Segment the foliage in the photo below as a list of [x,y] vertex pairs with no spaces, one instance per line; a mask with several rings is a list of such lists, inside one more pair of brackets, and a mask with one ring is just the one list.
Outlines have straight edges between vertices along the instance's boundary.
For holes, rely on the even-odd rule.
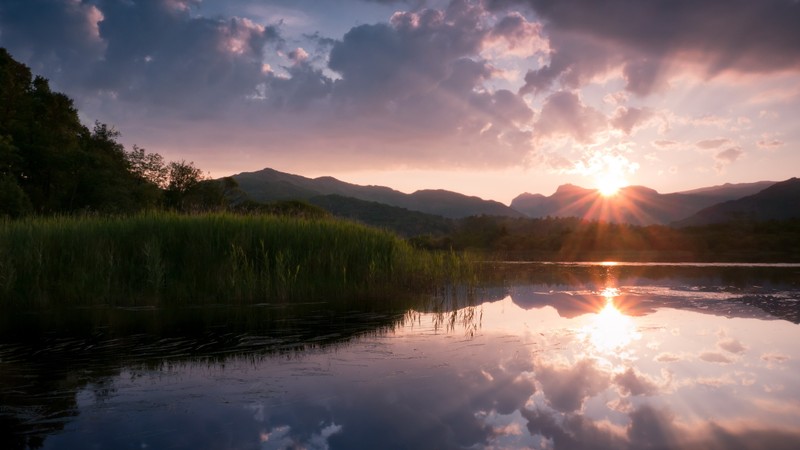
[[29,213],[31,209],[30,201],[25,193],[12,176],[3,174],[0,174],[0,217],[6,216],[12,218],[17,218],[25,215]]
[[419,236],[412,239],[412,243],[420,248],[482,251],[485,255],[505,259],[550,260],[629,260],[652,261],[664,260],[675,261],[797,261],[800,256],[800,219],[758,222],[743,220],[721,224],[679,228],[658,225],[644,226],[581,220],[577,218],[561,218],[523,219],[502,217],[480,216],[458,221],[454,232],[439,236]]
[[394,234],[343,221],[264,215],[201,214],[183,215],[162,212],[141,214],[129,217],[115,216],[51,217],[0,222],[0,297],[4,307],[47,305],[84,305],[89,304],[134,305],[259,302],[392,296],[404,291],[417,291],[469,276],[468,264],[459,255],[417,251]]
[[167,162],[157,153],[149,153],[136,145],[128,152],[118,141],[120,133],[111,126],[97,122],[91,130],[81,124],[72,100],[63,94],[51,91],[48,81],[41,77],[33,77],[29,68],[13,59],[5,49],[0,48],[0,174],[3,178],[0,195],[12,202],[13,206],[4,206],[2,214],[16,216],[31,212],[42,214],[54,214],[92,212],[107,213],[130,213],[142,210],[165,207],[181,211],[221,210],[230,207],[230,192],[239,187],[230,185],[232,178],[219,185],[207,182],[200,169],[187,161]]
[[127,151],[125,155],[131,172],[142,181],[152,184],[159,188],[164,189],[168,186],[169,174],[169,170],[165,164],[163,157],[157,153],[148,153],[142,148],[134,145],[131,151]]

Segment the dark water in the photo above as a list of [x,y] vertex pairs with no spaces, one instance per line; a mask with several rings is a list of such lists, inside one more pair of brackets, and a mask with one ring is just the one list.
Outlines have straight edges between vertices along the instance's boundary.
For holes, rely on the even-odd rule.
[[0,448],[216,449],[447,448],[703,448],[800,449],[800,266],[715,266],[506,264],[493,268],[493,279],[474,295],[366,305],[311,303],[293,307],[274,305],[166,310],[100,309],[3,316],[0,328]]

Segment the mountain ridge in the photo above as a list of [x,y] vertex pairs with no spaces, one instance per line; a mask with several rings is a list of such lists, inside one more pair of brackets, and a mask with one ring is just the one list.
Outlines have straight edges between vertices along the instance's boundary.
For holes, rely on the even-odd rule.
[[628,186],[620,189],[616,195],[609,197],[603,197],[598,190],[584,188],[570,184],[560,185],[552,196],[526,193],[521,194],[512,201],[510,206],[532,218],[573,216],[591,220],[598,220],[639,225],[666,224],[682,220],[703,209],[725,201],[729,201],[758,192],[776,183],[771,181],[760,181],[752,183],[729,184],[701,188],[694,190],[664,194],[645,186]]
[[755,194],[716,204],[701,210],[689,217],[674,223],[675,227],[698,226],[729,222],[735,220],[749,220],[753,221],[782,220],[800,218],[800,179],[794,177],[775,184]]
[[[345,198],[391,206],[403,210],[454,219],[482,215],[518,218],[569,217],[645,226],[656,224],[666,225],[680,223],[707,208],[756,194],[778,183],[773,181],[761,181],[749,183],[729,183],[664,194],[645,186],[626,186],[613,196],[604,197],[595,189],[590,189],[568,183],[559,186],[552,195],[521,193],[507,206],[501,203],[442,189],[421,189],[409,194],[385,186],[352,184],[330,176],[310,178],[266,168],[253,172],[244,172],[233,176],[243,191],[256,201],[265,202],[288,200],[322,201],[325,196],[339,196],[323,201],[333,207],[347,211],[352,216],[359,205],[370,210],[364,214],[374,217],[378,206],[350,201]],[[391,216],[396,217],[400,212],[392,209]]]
[[499,202],[440,189],[424,189],[408,194],[383,186],[365,186],[348,183],[329,176],[314,178],[309,178],[277,171],[269,167],[255,172],[245,172],[232,176],[239,184],[240,188],[256,201],[267,202],[283,200],[308,200],[314,197],[337,195],[365,201],[374,202],[454,219],[477,215],[490,215],[514,217],[525,217],[523,214]]

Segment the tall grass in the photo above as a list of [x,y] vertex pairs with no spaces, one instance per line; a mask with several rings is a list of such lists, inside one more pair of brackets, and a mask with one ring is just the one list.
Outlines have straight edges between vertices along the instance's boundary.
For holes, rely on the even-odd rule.
[[471,277],[470,266],[460,255],[418,251],[392,233],[332,219],[308,219],[262,215],[244,216],[224,214],[184,215],[158,212],[126,217],[70,217],[36,218],[0,222],[0,306],[90,305],[103,304],[124,306],[170,304],[244,303],[385,296],[393,293],[426,290]]

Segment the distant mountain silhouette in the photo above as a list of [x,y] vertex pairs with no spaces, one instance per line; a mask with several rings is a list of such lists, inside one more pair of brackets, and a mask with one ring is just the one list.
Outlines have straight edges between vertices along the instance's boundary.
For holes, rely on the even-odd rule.
[[785,181],[777,183],[755,194],[738,199],[720,203],[704,209],[689,217],[674,224],[678,226],[696,226],[727,222],[734,220],[751,220],[755,221],[776,220],[782,220],[794,218],[800,218],[800,179],[792,178]]
[[776,183],[769,181],[755,183],[729,184],[669,194],[661,194],[652,189],[641,186],[631,186],[623,188],[614,196],[604,197],[596,190],[583,188],[569,184],[560,186],[554,194],[548,197],[540,194],[523,194],[515,198],[511,204],[512,208],[534,218],[547,217],[578,217],[591,220],[598,220],[639,225],[666,224],[682,219],[715,204],[753,194]]
[[309,200],[314,197],[336,195],[372,202],[376,202],[405,209],[451,218],[459,218],[477,215],[489,215],[515,217],[524,217],[524,215],[498,202],[443,190],[422,190],[407,194],[382,186],[364,186],[347,183],[331,177],[321,177],[313,179],[281,172],[267,168],[256,172],[247,172],[232,176],[243,191],[256,201],[267,202],[282,200]]
[[326,210],[335,216],[354,220],[372,226],[392,230],[403,236],[412,237],[425,234],[440,235],[451,233],[455,227],[454,221],[443,217],[410,210],[381,203],[356,199],[334,194],[329,195],[312,197],[307,201]]

